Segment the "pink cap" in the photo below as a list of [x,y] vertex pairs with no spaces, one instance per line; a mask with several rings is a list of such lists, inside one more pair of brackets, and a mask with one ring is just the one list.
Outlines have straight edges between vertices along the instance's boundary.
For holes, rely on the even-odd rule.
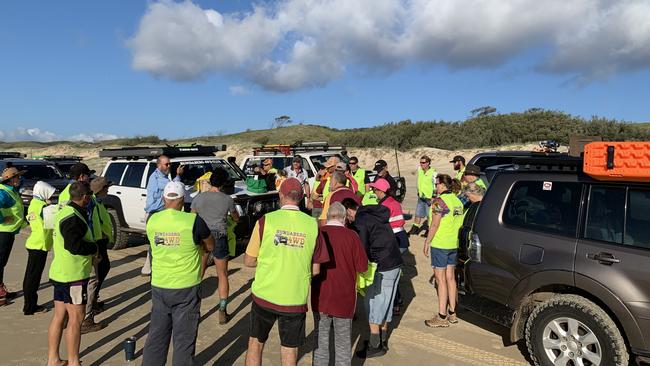
[[389,183],[386,179],[380,178],[379,178],[369,185],[370,187],[375,188],[383,192],[387,192],[390,188],[390,184]]

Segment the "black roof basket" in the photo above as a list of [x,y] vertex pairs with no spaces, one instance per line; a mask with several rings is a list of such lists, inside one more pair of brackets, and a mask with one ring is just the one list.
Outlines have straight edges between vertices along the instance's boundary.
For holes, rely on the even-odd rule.
[[82,161],[83,157],[78,156],[64,155],[46,155],[39,158],[50,161],[54,162],[61,161],[69,160],[76,161]]
[[156,158],[162,155],[165,155],[171,158],[181,157],[204,156],[215,156],[214,153],[226,150],[226,145],[211,146],[195,145],[189,146],[176,146],[154,147],[134,147],[111,149],[104,149],[99,152],[100,157],[115,159],[122,158],[127,159]]
[[564,154],[554,156],[529,158],[524,157],[520,158],[514,158],[512,164],[519,170],[529,170],[555,172],[577,172],[582,171],[583,159],[579,157],[575,157]]
[[290,145],[277,144],[265,145],[254,148],[254,156],[267,154],[278,155],[297,155],[303,152],[318,151],[345,151],[345,146],[330,146],[328,142],[322,141],[299,141]]
[[26,155],[19,152],[0,152],[0,159],[9,158],[22,158],[26,157]]

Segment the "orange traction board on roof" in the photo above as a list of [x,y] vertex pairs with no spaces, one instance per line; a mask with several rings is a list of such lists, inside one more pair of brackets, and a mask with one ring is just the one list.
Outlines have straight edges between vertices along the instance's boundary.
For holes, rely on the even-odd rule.
[[599,180],[610,180],[629,181],[650,182],[650,142],[593,142],[585,145],[584,156],[583,171],[592,177]]

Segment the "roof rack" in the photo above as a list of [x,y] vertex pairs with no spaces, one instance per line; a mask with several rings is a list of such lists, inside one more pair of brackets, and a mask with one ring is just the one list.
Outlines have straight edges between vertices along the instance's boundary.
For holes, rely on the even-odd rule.
[[34,158],[52,161],[54,162],[66,160],[81,161],[83,160],[83,157],[78,156],[64,155],[47,155],[43,156],[36,157]]
[[226,145],[211,146],[195,145],[189,146],[175,146],[153,147],[134,147],[111,149],[104,149],[99,152],[100,157],[115,159],[121,158],[128,159],[151,158],[156,158],[162,155],[165,155],[171,158],[179,157],[200,156],[214,156],[214,153],[226,150]]
[[583,159],[579,157],[575,157],[564,154],[558,154],[554,156],[529,158],[521,157],[523,158],[514,158],[512,163],[517,170],[523,170],[557,172],[577,172],[582,171]]
[[26,154],[23,154],[19,152],[0,152],[0,159],[9,158],[22,158],[26,157]]
[[299,141],[291,145],[285,144],[278,144],[264,145],[254,148],[254,154],[255,156],[264,154],[285,155],[285,156],[298,154],[302,152],[317,151],[328,151],[335,150],[333,151],[345,150],[345,146],[330,146],[328,142],[316,141]]

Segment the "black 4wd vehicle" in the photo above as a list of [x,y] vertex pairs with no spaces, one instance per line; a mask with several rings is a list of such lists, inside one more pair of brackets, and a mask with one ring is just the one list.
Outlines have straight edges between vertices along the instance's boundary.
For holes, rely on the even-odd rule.
[[582,172],[582,159],[566,156],[544,158],[514,158],[511,164],[498,167],[471,227],[468,251],[469,259],[460,271],[460,304],[510,328],[510,340],[514,342],[524,339],[534,365],[628,365],[631,354],[647,362],[650,355],[650,183],[601,181],[592,178]]

